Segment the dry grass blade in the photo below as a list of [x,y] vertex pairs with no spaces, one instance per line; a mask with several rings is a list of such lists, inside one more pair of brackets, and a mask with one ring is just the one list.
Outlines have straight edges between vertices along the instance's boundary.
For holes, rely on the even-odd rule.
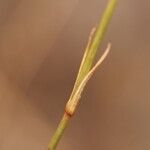
[[105,59],[109,52],[111,47],[111,44],[109,43],[106,49],[103,54],[95,65],[88,73],[83,80],[79,86],[76,90],[75,94],[74,95],[68,102],[66,106],[66,112],[67,112],[71,115],[73,115],[77,106],[79,102],[79,100],[81,96],[81,94],[84,88],[89,80],[93,74]]

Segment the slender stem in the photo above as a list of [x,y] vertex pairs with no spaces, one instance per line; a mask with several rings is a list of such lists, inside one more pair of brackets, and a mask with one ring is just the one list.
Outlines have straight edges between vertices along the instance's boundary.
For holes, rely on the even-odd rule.
[[[90,45],[86,51],[86,53],[83,58],[79,71],[74,87],[74,88],[71,95],[69,100],[71,101],[72,98],[74,98],[74,94],[75,95],[78,88],[86,76],[89,72],[91,68],[97,52],[99,47],[101,43],[112,15],[114,11],[114,9],[116,5],[117,0],[109,0],[108,5],[102,17],[101,21],[93,38],[90,42]],[[75,109],[74,108],[73,112],[69,111],[66,106],[65,112],[62,118],[62,119],[59,124],[56,131],[55,132],[49,144],[48,149],[49,150],[54,150],[56,149],[57,145],[61,138],[67,126],[70,119],[74,113]],[[77,100],[77,104],[79,101],[80,100]]]
[[48,150],[55,150],[58,143],[63,134],[64,131],[68,124],[70,117],[70,116],[65,113],[64,114],[61,121],[60,122],[56,131],[52,138],[50,143],[48,147]]
[[107,7],[104,13],[103,14],[102,18],[100,22],[94,37],[91,42],[88,52],[87,56],[86,57],[82,66],[80,66],[80,68],[76,81],[74,88],[74,92],[78,86],[79,86],[83,79],[89,71],[90,70],[94,60],[99,47],[100,47],[105,33],[106,33],[106,31],[112,16],[117,2],[117,0],[109,0]]

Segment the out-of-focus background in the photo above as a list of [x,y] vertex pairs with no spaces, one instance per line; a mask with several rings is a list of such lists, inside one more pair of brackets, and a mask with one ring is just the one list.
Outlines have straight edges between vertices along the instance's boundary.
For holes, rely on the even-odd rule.
[[[0,150],[45,150],[52,135],[63,113],[65,105],[71,92],[88,37],[90,31],[93,26],[97,25],[105,8],[108,1],[104,0],[12,0],[0,0]],[[112,48],[110,53],[106,60],[90,81],[82,97],[82,101],[63,138],[58,146],[58,150],[101,150],[99,149],[108,150],[150,150],[150,50],[150,44],[149,40],[150,34],[150,1],[146,0],[118,0],[119,2],[112,20],[100,50],[98,57],[101,55],[108,42],[112,41]]]

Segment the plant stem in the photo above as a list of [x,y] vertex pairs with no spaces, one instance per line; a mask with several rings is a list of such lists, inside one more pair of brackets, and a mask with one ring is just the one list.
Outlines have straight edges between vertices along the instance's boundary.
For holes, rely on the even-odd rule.
[[109,0],[107,7],[103,15],[96,32],[94,37],[91,42],[88,52],[87,56],[86,57],[82,66],[80,66],[80,68],[76,81],[74,90],[77,88],[82,81],[83,79],[89,71],[90,70],[94,60],[99,47],[100,47],[101,44],[105,33],[110,21],[114,11],[117,1],[118,0]]
[[63,134],[64,131],[68,124],[70,117],[70,116],[65,113],[63,116],[61,122],[60,120],[60,124],[59,124],[57,129],[51,140],[51,141],[48,147],[48,150],[55,150],[58,143]]
[[[94,39],[90,39],[85,53],[80,67],[76,81],[71,95],[69,100],[66,106],[64,115],[63,115],[62,119],[59,124],[49,144],[48,149],[49,150],[55,150],[57,145],[61,138],[67,126],[70,119],[74,113],[75,110],[81,96],[76,94],[77,90],[78,91],[80,95],[82,91],[83,90],[84,86],[83,87],[81,85],[84,80],[85,78],[88,74],[91,68],[97,52],[99,47],[101,43],[105,33],[110,20],[117,2],[117,0],[109,0],[108,6],[107,7],[102,17],[102,19],[93,38]],[[82,89],[79,89],[80,85],[82,88]],[[72,105],[72,109],[71,107]],[[77,97],[74,97],[75,96]]]

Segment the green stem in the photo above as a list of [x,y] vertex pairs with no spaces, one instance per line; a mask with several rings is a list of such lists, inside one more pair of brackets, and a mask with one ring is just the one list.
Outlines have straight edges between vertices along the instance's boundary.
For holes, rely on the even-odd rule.
[[71,116],[69,116],[65,113],[62,118],[62,120],[61,120],[55,133],[52,138],[48,147],[48,150],[55,150],[58,143],[63,134],[64,131],[68,124],[70,117]]
[[[115,5],[116,7],[117,0],[109,0],[108,6],[107,7],[103,15],[100,23],[94,36],[94,37],[91,42],[90,46],[88,50],[88,52],[81,66],[75,83],[74,88],[71,95],[70,99],[73,97],[76,91],[76,90],[79,86],[87,74],[90,70],[94,60],[99,47],[100,46],[110,20],[114,11]],[[65,113],[57,128],[57,129],[54,134],[49,144],[48,149],[49,150],[55,150],[57,146],[57,145],[61,138],[65,130],[72,115],[69,111],[68,113],[66,109],[65,112]]]
[[112,16],[117,2],[117,0],[109,0],[109,2],[105,11],[100,22],[94,37],[92,40],[88,53],[82,66],[80,69],[81,70],[77,77],[76,84],[75,82],[75,87],[74,89],[79,86],[82,81],[91,68],[92,65],[94,60],[99,47],[100,47],[105,33],[106,33],[106,31]]

